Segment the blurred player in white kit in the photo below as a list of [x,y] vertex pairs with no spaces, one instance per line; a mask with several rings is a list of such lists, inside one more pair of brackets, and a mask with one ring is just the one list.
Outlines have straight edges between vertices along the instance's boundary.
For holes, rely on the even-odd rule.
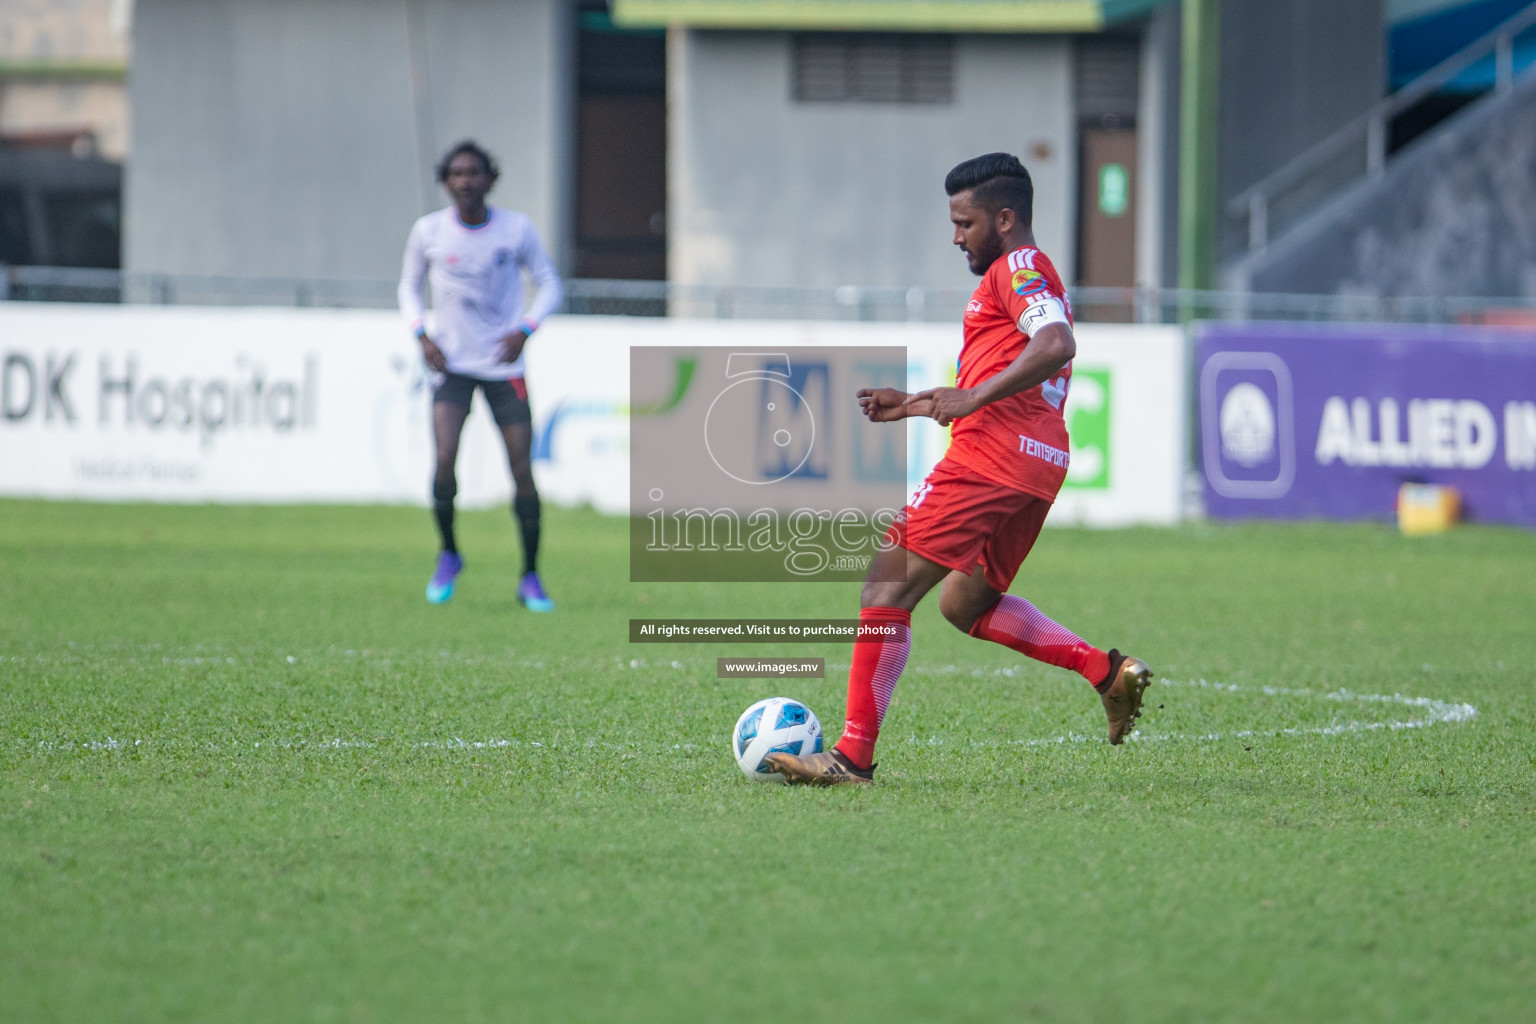
[[[421,217],[413,226],[406,245],[398,295],[399,305],[435,377],[432,414],[437,462],[431,494],[442,547],[425,595],[432,604],[447,602],[465,565],[454,536],[455,465],[460,437],[476,388],[481,390],[504,439],[514,486],[513,513],[520,530],[525,559],[517,599],[532,612],[554,610],[537,571],[541,506],[531,469],[532,422],[524,371],[523,349],[542,321],[557,308],[563,297],[562,283],[534,227],[524,214],[485,203],[499,173],[495,160],[475,142],[466,140],[450,148],[436,168],[437,179],[451,196],[452,205]],[[435,321],[430,334],[425,326],[422,281],[430,282]],[[537,285],[533,301],[524,309],[524,273]]]

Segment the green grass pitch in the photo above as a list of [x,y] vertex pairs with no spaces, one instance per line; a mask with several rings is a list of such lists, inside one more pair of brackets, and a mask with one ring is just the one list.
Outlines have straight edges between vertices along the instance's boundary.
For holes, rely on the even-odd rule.
[[[428,513],[415,509],[106,506],[3,501],[0,512],[0,1021],[1087,1021],[1536,1021],[1536,533],[1483,527],[1406,540],[1383,525],[1193,525],[1173,530],[1048,530],[1014,588],[1090,640],[1143,656],[1157,672],[1138,742],[1109,748],[1096,695],[1078,678],[957,634],[928,602],[915,614],[913,655],[887,719],[877,788],[823,791],[750,784],[729,759],[726,734],[747,703],[780,690],[806,701],[839,732],[848,647],[628,645],[628,617],[851,617],[854,585],[630,585],[623,523],[587,512],[550,511],[543,569],[559,611],[535,617],[516,606],[517,534],[505,512],[460,517],[468,568],[450,605],[430,608],[421,596],[435,550]],[[825,656],[826,680],[717,680],[715,657],[732,654]]]

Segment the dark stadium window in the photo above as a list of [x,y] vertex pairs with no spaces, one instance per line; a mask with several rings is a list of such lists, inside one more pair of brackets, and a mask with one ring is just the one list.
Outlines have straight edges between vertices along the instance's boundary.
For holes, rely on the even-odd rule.
[[110,268],[120,266],[120,200],[118,194],[80,192],[45,194],[44,202],[53,240],[54,263],[64,266]]
[[31,262],[31,246],[29,241],[25,209],[21,191],[9,189],[0,189],[0,264],[27,264]]
[[578,12],[577,56],[576,195],[575,276],[590,278],[661,280],[666,278],[666,40],[664,31],[631,31],[614,24],[605,2],[583,0]]
[[798,102],[839,102],[945,104],[954,101],[954,38],[944,35],[857,33],[806,33],[793,36],[793,97]]

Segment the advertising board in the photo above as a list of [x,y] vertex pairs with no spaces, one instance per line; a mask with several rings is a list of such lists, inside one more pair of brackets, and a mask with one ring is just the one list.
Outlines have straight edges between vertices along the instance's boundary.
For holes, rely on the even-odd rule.
[[[432,465],[429,376],[398,317],[390,311],[216,308],[0,303],[0,495],[114,501],[427,503]],[[534,471],[545,500],[624,514],[630,506],[630,348],[637,346],[720,348],[754,352],[839,346],[904,348],[909,389],[953,384],[960,337],[958,324],[724,321],[653,318],[555,316],[545,322],[526,355],[535,423]],[[1079,351],[1066,413],[1073,439],[1069,477],[1050,522],[1101,525],[1175,522],[1180,512],[1185,394],[1182,338],[1178,328],[1092,325],[1078,328]],[[459,500],[466,508],[507,502],[511,489],[501,439],[477,396],[459,454]],[[905,487],[914,490],[947,446],[947,430],[925,419],[905,422]]]
[[1516,333],[1465,328],[1373,325],[1213,324],[1198,328],[1196,350],[1201,448],[1207,512],[1217,517],[1336,518],[1390,519],[1400,485],[1411,482],[1450,485],[1460,492],[1467,518],[1536,526],[1536,338]]

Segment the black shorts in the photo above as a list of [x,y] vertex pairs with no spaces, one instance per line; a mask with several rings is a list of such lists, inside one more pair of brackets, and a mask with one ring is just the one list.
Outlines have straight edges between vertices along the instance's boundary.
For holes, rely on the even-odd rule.
[[433,403],[445,403],[469,407],[476,387],[480,388],[491,410],[495,422],[500,426],[531,424],[532,419],[525,380],[520,377],[492,380],[485,380],[448,372],[443,374],[433,393]]

